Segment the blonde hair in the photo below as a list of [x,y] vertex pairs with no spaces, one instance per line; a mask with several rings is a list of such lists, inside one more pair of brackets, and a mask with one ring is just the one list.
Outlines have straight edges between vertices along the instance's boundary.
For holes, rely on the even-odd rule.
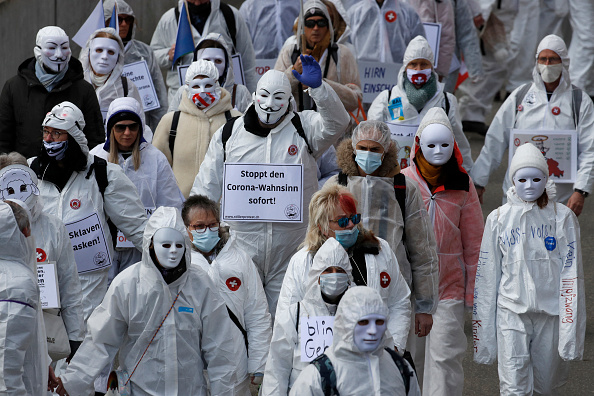
[[[114,163],[119,165],[119,154],[118,143],[115,137],[114,129],[113,126],[110,135],[110,147],[108,159],[108,162]],[[142,131],[143,130],[139,129],[136,139],[132,147],[132,155],[134,167],[134,170],[137,171],[141,164],[140,148],[139,148]]]

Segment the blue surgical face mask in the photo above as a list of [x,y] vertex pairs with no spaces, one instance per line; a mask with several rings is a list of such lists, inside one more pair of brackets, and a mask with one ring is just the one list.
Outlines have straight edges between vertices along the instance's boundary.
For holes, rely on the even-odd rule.
[[206,253],[211,252],[220,240],[218,229],[218,227],[216,231],[212,231],[207,227],[203,233],[199,233],[193,229],[191,232],[193,239],[192,244],[200,251]]
[[370,174],[377,170],[382,163],[382,159],[383,153],[377,153],[369,151],[356,150],[356,155],[355,160],[356,162],[366,174]]
[[352,247],[355,243],[359,234],[359,231],[357,227],[352,228],[354,229],[348,230],[335,230],[335,239],[346,249]]
[[43,141],[45,149],[47,153],[50,157],[55,157],[58,161],[64,158],[66,150],[68,146],[68,141],[50,142]]

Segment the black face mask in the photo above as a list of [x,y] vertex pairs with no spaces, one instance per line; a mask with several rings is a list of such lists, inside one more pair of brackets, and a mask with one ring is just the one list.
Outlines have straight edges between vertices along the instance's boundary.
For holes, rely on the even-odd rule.
[[171,284],[178,279],[186,272],[186,267],[185,254],[182,258],[179,264],[174,268],[169,269],[162,267],[159,263],[154,251],[154,247],[149,247],[149,253],[154,265],[161,274],[164,280],[167,284]]
[[190,15],[193,16],[207,17],[210,13],[211,9],[211,5],[210,0],[209,2],[197,5],[195,5],[189,2],[187,4]]

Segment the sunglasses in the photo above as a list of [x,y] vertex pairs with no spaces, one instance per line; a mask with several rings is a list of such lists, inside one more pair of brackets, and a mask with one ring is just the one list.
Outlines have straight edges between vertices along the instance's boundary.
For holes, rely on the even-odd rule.
[[132,16],[119,16],[118,14],[118,24],[122,24],[124,22],[129,25],[131,25],[134,21],[134,17]]
[[311,19],[307,19],[309,20],[305,20],[304,25],[308,28],[313,28],[317,25],[319,28],[323,28],[328,26],[328,21],[324,19],[315,20]]
[[329,221],[338,223],[338,227],[344,228],[348,226],[349,222],[349,220],[353,222],[354,226],[361,222],[361,214],[355,214],[349,217],[346,216],[338,219],[339,220],[331,220]]
[[131,132],[138,132],[140,127],[139,123],[134,123],[130,124],[117,124],[113,127],[115,132],[118,133],[123,133],[127,130],[125,129],[130,129]]

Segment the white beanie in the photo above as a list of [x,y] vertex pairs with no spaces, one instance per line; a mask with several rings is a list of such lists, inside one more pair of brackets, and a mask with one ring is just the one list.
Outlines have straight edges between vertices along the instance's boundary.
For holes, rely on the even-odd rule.
[[201,75],[206,76],[214,80],[214,81],[218,81],[219,77],[218,71],[214,63],[210,61],[199,59],[199,60],[192,62],[188,68],[186,73],[185,80],[186,86],[197,76]]
[[524,168],[535,168],[541,170],[548,181],[549,171],[546,160],[543,155],[537,147],[530,143],[525,143],[516,149],[516,151],[512,159],[509,169],[509,176],[513,184],[513,177],[518,170]]

